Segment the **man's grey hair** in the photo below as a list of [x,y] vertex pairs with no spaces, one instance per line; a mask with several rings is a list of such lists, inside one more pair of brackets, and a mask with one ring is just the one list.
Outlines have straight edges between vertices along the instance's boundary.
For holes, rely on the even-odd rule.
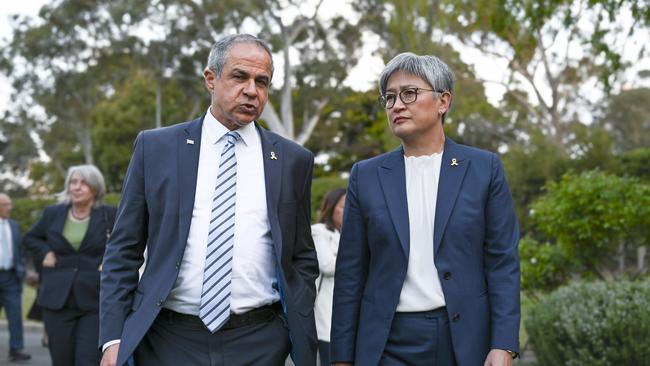
[[72,166],[68,169],[64,189],[59,195],[60,202],[65,203],[70,203],[70,195],[69,186],[73,175],[78,174],[91,189],[95,193],[94,206],[97,207],[103,203],[103,199],[106,193],[105,181],[103,175],[96,166],[88,164],[89,165],[82,165]]
[[264,49],[268,54],[271,60],[272,74],[274,69],[271,49],[264,41],[250,34],[236,34],[227,36],[214,43],[208,56],[207,67],[215,73],[217,77],[221,77],[223,69],[227,59],[229,50],[236,44],[243,43],[250,43],[255,44]]
[[[389,78],[397,71],[403,71],[421,78],[435,91],[440,92],[446,91],[453,95],[454,77],[450,67],[437,57],[430,55],[418,55],[408,52],[396,55],[392,60],[390,60],[380,75],[379,86],[381,95],[385,94]],[[442,116],[442,123],[444,123],[446,115],[451,106]]]

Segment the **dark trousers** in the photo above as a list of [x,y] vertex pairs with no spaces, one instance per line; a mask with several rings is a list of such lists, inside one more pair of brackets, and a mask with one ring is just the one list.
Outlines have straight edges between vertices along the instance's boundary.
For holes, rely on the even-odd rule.
[[318,344],[318,351],[319,355],[320,363],[321,366],[328,366],[331,364],[330,359],[330,343],[328,342],[320,341],[319,339]]
[[134,355],[135,366],[157,365],[162,366],[191,365],[196,366],[227,366],[254,365],[283,366],[290,351],[289,333],[284,316],[270,311],[268,315],[227,329],[223,328],[212,334],[197,316],[186,315],[163,309],[136,349]]
[[23,337],[23,331],[21,307],[22,287],[22,282],[13,270],[0,270],[0,308],[4,308],[8,323],[10,336],[9,339],[9,345],[10,351],[20,350],[24,348]]
[[396,313],[391,326],[388,340],[381,359],[380,364],[385,366],[400,365],[452,366],[456,364],[454,356],[447,313],[445,308],[424,312]]
[[43,308],[43,322],[49,338],[48,345],[52,361],[52,366],[74,366],[99,365],[101,358],[101,352],[98,347],[99,317],[97,311],[91,312],[81,310],[77,307],[72,294],[63,308],[59,310],[54,310]]

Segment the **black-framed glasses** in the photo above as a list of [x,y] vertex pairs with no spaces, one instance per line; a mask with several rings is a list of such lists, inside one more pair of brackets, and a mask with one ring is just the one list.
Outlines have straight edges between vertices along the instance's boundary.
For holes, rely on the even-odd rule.
[[384,108],[389,109],[393,107],[397,99],[397,95],[404,104],[410,104],[415,102],[420,91],[430,91],[435,92],[441,94],[445,91],[420,88],[407,88],[400,91],[399,94],[389,93],[384,94],[379,96],[378,101],[380,105]]

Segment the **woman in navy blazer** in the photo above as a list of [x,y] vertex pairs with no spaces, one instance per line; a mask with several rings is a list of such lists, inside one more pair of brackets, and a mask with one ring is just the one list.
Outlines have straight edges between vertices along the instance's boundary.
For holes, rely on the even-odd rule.
[[49,336],[49,348],[53,366],[64,365],[99,365],[101,355],[98,346],[98,336],[99,320],[98,315],[100,275],[102,261],[106,243],[114,223],[116,207],[103,205],[102,200],[106,192],[104,179],[100,171],[94,165],[81,165],[69,168],[65,182],[65,189],[61,194],[61,203],[47,207],[39,220],[26,234],[23,242],[25,247],[33,253],[36,264],[42,267],[41,280],[37,302],[43,309],[43,319],[46,331]]

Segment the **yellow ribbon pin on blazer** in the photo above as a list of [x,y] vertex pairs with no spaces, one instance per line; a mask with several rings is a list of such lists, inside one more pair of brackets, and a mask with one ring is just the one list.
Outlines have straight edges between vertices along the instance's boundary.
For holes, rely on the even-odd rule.
[[270,154],[270,159],[273,160],[277,160],[277,156],[276,156],[275,152],[271,151]]
[[459,165],[456,158],[452,158],[451,160],[451,164],[450,165],[454,167],[459,166]]

